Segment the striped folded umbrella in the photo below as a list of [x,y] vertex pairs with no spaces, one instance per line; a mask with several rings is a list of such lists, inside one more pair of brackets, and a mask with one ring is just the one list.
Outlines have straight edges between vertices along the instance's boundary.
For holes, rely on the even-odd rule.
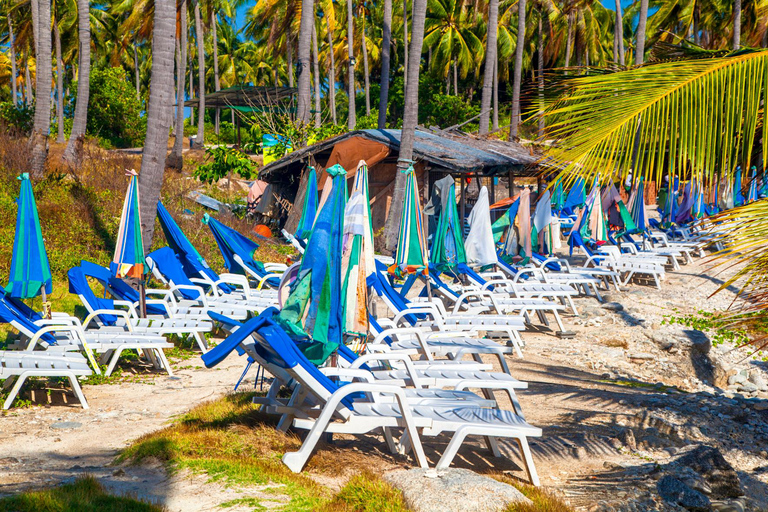
[[426,241],[419,197],[419,191],[413,166],[411,165],[404,172],[406,176],[406,184],[403,209],[399,229],[398,245],[396,251],[395,264],[389,268],[389,272],[398,276],[417,272],[428,273],[428,264],[426,246]]
[[138,176],[135,170],[126,170],[126,175],[130,176],[130,180],[124,203],[118,231],[117,240],[114,256],[110,266],[111,272],[118,278],[131,278],[142,279],[147,270],[145,263],[145,257],[140,220]]
[[317,177],[315,168],[310,165],[306,182],[306,189],[303,204],[301,217],[296,230],[296,237],[305,241],[309,236],[316,217],[318,205],[318,198]]

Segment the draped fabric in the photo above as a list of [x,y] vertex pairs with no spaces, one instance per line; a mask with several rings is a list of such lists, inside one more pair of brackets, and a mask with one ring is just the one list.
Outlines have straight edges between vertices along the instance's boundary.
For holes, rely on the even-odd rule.
[[592,189],[585,202],[585,207],[580,213],[575,226],[579,226],[577,230],[583,240],[591,240],[599,245],[607,242],[607,228],[603,212],[599,186],[596,180]]
[[404,172],[406,176],[406,184],[403,208],[399,229],[398,243],[395,258],[395,264],[389,269],[390,273],[400,276],[411,273],[419,272],[428,273],[428,267],[425,235],[419,196],[419,191],[413,166],[409,166]]
[[753,166],[752,169],[751,177],[749,185],[747,197],[746,198],[746,202],[749,203],[756,201],[758,198],[758,193],[757,178],[756,167]]
[[[505,239],[501,254],[508,259],[517,255],[519,249],[518,238],[518,233],[516,225],[518,213],[520,206],[520,194],[509,207],[502,218],[498,220],[492,227],[494,230],[494,238],[498,243],[501,239],[503,226],[507,226]],[[499,231],[499,239],[496,240],[496,232]],[[506,220],[497,226],[498,222],[506,218]]]
[[520,200],[516,218],[516,222],[518,237],[518,242],[521,246],[519,253],[523,258],[522,264],[526,264],[532,256],[532,230],[530,212],[530,190],[526,189],[520,194]]
[[317,211],[318,205],[318,199],[317,176],[315,168],[310,166],[308,172],[306,183],[306,187],[302,209],[302,214],[295,233],[298,239],[306,240],[310,235]]
[[738,166],[736,172],[733,185],[733,205],[730,207],[735,207],[740,206],[744,204],[746,200],[742,193],[742,170],[740,166]]
[[128,189],[126,193],[119,226],[114,256],[109,268],[114,276],[120,278],[128,277],[142,279],[147,270],[145,264],[145,257],[140,220],[138,176],[135,170],[127,170],[126,173],[130,178]]
[[562,210],[565,204],[566,198],[563,187],[562,183],[562,179],[558,178],[555,183],[554,190],[551,196],[551,206],[555,213],[559,214]]
[[157,208],[157,216],[167,242],[170,247],[179,258],[186,272],[191,275],[199,273],[206,273],[210,268],[206,261],[199,253],[189,240],[162,203],[158,201]]
[[579,178],[574,182],[569,191],[561,210],[568,214],[572,214],[574,208],[583,207],[586,201],[585,188],[585,183],[583,179]]
[[439,199],[439,213],[432,239],[432,244],[430,256],[430,261],[439,271],[453,270],[459,263],[467,263],[459,215],[456,204],[455,187],[455,182],[452,176],[446,176],[434,184],[433,201]]
[[678,201],[679,179],[675,177],[674,184],[670,183],[670,187],[667,194],[662,212],[662,221],[664,225],[669,226],[675,221],[678,209]]
[[678,208],[677,213],[674,217],[675,222],[679,225],[684,224],[691,221],[692,219],[691,211],[693,206],[694,200],[691,181],[686,183],[684,189],[683,198]]
[[342,280],[341,269],[344,217],[347,199],[346,171],[340,166],[336,165],[327,170],[332,182],[328,197],[318,213],[301,264],[297,279],[292,283],[290,295],[276,319],[297,344],[306,357],[315,364],[322,364],[338,347],[342,340],[344,326],[342,298]]
[[498,263],[490,217],[490,209],[489,194],[486,186],[481,188],[478,199],[471,212],[468,218],[470,229],[469,233],[464,243],[464,248],[466,255],[467,264],[471,266],[481,267]]
[[23,299],[32,298],[38,295],[43,291],[49,295],[52,290],[52,277],[41,229],[35,200],[29,175],[25,173],[18,178],[21,182],[20,193],[17,202],[18,207],[11,265],[9,275],[9,281],[4,290],[12,297]]
[[364,161],[360,161],[357,168],[354,186],[345,210],[344,219],[342,259],[341,273],[343,278],[342,297],[344,302],[343,315],[344,334],[365,337],[368,331],[368,289],[366,285],[366,279],[369,274],[375,271],[375,267],[368,181],[368,167]]
[[648,227],[645,204],[643,176],[638,178],[638,179],[629,200],[629,204],[631,216],[636,228],[637,232],[644,232]]

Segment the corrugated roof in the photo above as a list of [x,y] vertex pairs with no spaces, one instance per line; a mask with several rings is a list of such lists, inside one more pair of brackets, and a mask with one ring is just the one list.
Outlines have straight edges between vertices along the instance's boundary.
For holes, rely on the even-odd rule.
[[[519,175],[535,174],[532,168],[539,158],[529,149],[519,144],[502,141],[476,138],[464,135],[442,132],[438,134],[417,130],[415,134],[414,147],[414,159],[429,162],[433,167],[440,168],[453,173],[491,175],[510,172],[515,172]],[[353,137],[361,137],[387,145],[393,153],[399,152],[401,135],[401,130],[385,129],[386,130],[370,129],[349,132],[296,151],[264,167],[260,172],[260,178],[269,181],[272,174],[279,174],[296,164],[304,162],[311,156],[328,151],[338,142]]]
[[[288,87],[256,86],[234,86],[216,92],[206,93],[205,98],[206,108],[226,108],[231,106],[240,107],[259,107],[272,106],[285,100],[290,99],[297,93],[297,89]],[[199,101],[198,97],[185,101],[184,106],[189,107],[196,107]]]

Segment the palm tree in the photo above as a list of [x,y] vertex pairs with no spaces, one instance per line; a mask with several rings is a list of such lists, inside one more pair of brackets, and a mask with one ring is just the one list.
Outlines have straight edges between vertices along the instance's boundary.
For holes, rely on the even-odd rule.
[[509,135],[510,139],[514,138],[518,136],[520,117],[520,90],[522,78],[523,54],[525,41],[526,19],[526,0],[518,0],[518,26],[514,68],[512,106]]
[[646,27],[648,16],[648,0],[640,0],[640,9],[636,37],[635,65],[643,65],[644,59],[646,36]]
[[[494,91],[495,71],[497,60],[497,50],[498,16],[499,4],[498,0],[489,0],[488,7],[488,26],[486,40],[484,73],[482,94],[481,101],[481,111],[479,123],[479,133],[483,135],[488,133],[488,128],[490,116],[491,102]],[[494,112],[495,117],[498,114]]]
[[336,80],[335,63],[333,39],[333,33],[335,22],[331,19],[335,19],[333,8],[333,4],[329,3],[330,7],[324,9],[324,13],[326,21],[327,36],[329,49],[328,51],[329,57],[329,76],[328,80],[329,98],[333,124],[337,124],[336,97]]
[[54,14],[53,28],[55,44],[56,66],[56,81],[57,79],[56,94],[57,136],[56,143],[63,143],[65,139],[64,131],[63,84],[63,66],[61,42],[61,36],[59,28],[59,21]]
[[624,57],[623,23],[621,4],[621,0],[615,0],[615,14],[614,37],[615,52],[614,53],[614,61],[621,66],[623,66],[625,62]]
[[154,26],[152,40],[152,67],[147,114],[147,129],[142,157],[139,181],[142,233],[145,250],[149,250],[152,242],[156,212],[156,207],[163,181],[167,148],[174,98],[173,88],[176,3],[172,0],[155,0],[154,11]]
[[366,35],[366,15],[365,2],[360,2],[359,16],[361,20],[361,43],[363,58],[365,104],[366,108],[366,116],[369,116],[371,112],[370,99],[369,61],[368,58],[368,41]]
[[194,10],[195,22],[195,31],[197,47],[198,77],[198,123],[194,146],[196,148],[203,148],[204,142],[205,108],[205,62],[204,39],[204,31],[201,17],[200,0],[195,0]]
[[176,95],[175,134],[173,147],[166,160],[166,166],[181,172],[183,165],[184,114],[185,83],[187,54],[188,13],[186,0],[181,0],[178,12],[179,21],[174,25],[177,25],[175,41],[176,75]]
[[377,127],[383,130],[386,126],[386,121],[389,91],[390,61],[392,26],[392,0],[384,0],[383,5],[383,36],[381,52],[381,69],[379,106]]
[[403,122],[398,160],[398,172],[396,172],[395,183],[391,205],[385,224],[385,247],[389,250],[394,250],[397,244],[399,226],[403,207],[406,175],[403,171],[407,169],[413,157],[413,150],[416,126],[418,122],[418,88],[420,69],[419,63],[424,40],[425,22],[427,7],[427,0],[414,0],[413,5],[410,50],[411,64],[408,69]]
[[[314,0],[302,0],[301,11],[298,46],[298,91],[297,120],[302,123],[308,123],[310,116],[310,52],[313,39],[313,32],[315,29],[315,13]],[[315,73],[317,78],[317,69]]]
[[51,0],[32,0],[37,7],[38,36],[36,62],[36,102],[33,132],[30,139],[30,144],[32,149],[31,162],[32,177],[43,178],[48,151],[48,138],[50,131],[50,125],[52,62],[51,55],[52,51],[51,32]]
[[742,0],[734,0],[733,13],[733,45],[732,43],[733,50],[739,50],[741,45],[741,29],[742,7]]
[[354,54],[354,26],[353,22],[354,18],[352,4],[352,0],[347,0],[347,36],[348,58],[348,71],[347,75],[348,81],[348,129],[353,130],[356,124],[355,83],[354,72],[355,61]]
[[71,166],[79,166],[80,156],[78,152],[79,144],[78,139],[84,135],[86,130],[90,85],[90,69],[91,57],[90,28],[91,30],[89,0],[77,0],[78,12],[78,38],[79,42],[78,77],[77,93],[73,123],[69,139],[62,158]]
[[17,89],[17,77],[16,56],[15,41],[11,14],[9,9],[7,13],[7,20],[9,31],[9,49],[11,65],[11,81],[12,101],[15,106],[18,102]]
[[321,103],[320,80],[319,52],[318,48],[317,25],[313,19],[312,30],[312,46],[314,89],[314,109],[315,107],[314,124],[314,128],[320,128],[322,123]]

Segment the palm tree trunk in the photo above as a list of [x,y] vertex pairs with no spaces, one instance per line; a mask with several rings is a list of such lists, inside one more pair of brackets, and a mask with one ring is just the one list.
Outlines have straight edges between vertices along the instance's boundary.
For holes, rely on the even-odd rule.
[[200,0],[196,0],[194,9],[198,67],[198,120],[197,133],[194,144],[195,148],[202,149],[204,144],[205,106],[205,64],[204,41],[204,33],[201,19],[200,4]]
[[18,104],[17,75],[16,57],[15,46],[15,41],[12,23],[12,19],[10,13],[8,13],[7,18],[9,30],[9,46],[11,65],[11,79],[12,101],[14,106]]
[[31,173],[34,178],[43,178],[48,151],[48,138],[50,133],[51,109],[52,68],[51,49],[51,5],[50,0],[37,0],[38,16],[38,32],[39,40],[37,47],[39,51],[36,57],[36,102],[33,132],[30,139],[31,153]]
[[418,122],[418,104],[419,62],[423,45],[424,29],[427,4],[427,0],[414,0],[413,5],[411,42],[410,43],[410,54],[413,58],[413,62],[408,71],[407,80],[407,93],[404,99],[404,113],[397,170],[395,178],[395,183],[391,205],[385,225],[385,249],[394,250],[397,245],[399,226],[403,208],[406,175],[403,171],[412,163],[416,126]]
[[458,74],[457,61],[458,60],[454,59],[453,64],[453,83],[454,95],[457,96],[459,95],[458,86]]
[[25,65],[25,97],[24,99],[27,106],[31,105],[33,97],[31,83],[30,71],[29,66],[29,45],[27,45],[24,50],[24,54],[23,57]]
[[495,68],[497,60],[497,43],[498,21],[498,0],[490,0],[488,4],[488,27],[486,39],[486,45],[483,84],[481,99],[481,112],[479,120],[479,134],[483,135],[488,133],[490,114],[492,99],[495,89]]
[[370,116],[371,111],[370,100],[369,62],[368,61],[367,42],[365,24],[365,13],[363,8],[361,13],[362,23],[362,48],[364,71],[365,102],[366,108],[366,116]]
[[293,50],[292,46],[290,28],[288,28],[286,35],[286,61],[287,65],[288,85],[290,88],[294,88],[293,62]]
[[301,123],[308,123],[310,115],[310,50],[312,42],[312,36],[315,24],[315,11],[314,0],[302,0],[302,9],[300,21],[298,44],[298,87],[297,110],[297,120]]
[[30,0],[30,5],[32,22],[33,36],[33,41],[35,52],[34,51],[36,59],[39,52],[38,48],[39,42],[39,1],[46,1],[44,0]]
[[543,74],[544,66],[544,49],[543,36],[544,32],[543,25],[543,21],[544,13],[543,9],[540,5],[538,11],[538,31],[537,52],[538,54],[537,67],[538,94],[540,103],[537,130],[537,134],[540,139],[542,139],[544,135],[545,124],[543,107],[544,95],[544,78]]
[[315,112],[314,117],[314,127],[319,129],[322,123],[321,102],[320,79],[319,54],[318,48],[317,31],[316,25],[313,18],[312,23],[312,47],[314,86],[314,108]]
[[648,0],[640,0],[640,9],[636,39],[635,65],[639,65],[643,64],[644,60],[646,33],[646,28],[648,12]]
[[[183,39],[187,48],[188,62],[187,60],[189,90],[188,95],[190,99],[195,97],[194,90],[194,79],[193,75],[194,69],[192,46],[189,41],[189,34],[188,31],[186,35]],[[189,122],[190,126],[195,126],[196,121],[195,110],[193,106],[190,110],[190,120]],[[182,14],[186,17],[189,15],[186,12]]]
[[[215,10],[211,10],[211,15],[212,39],[214,74],[214,86],[217,93],[220,89],[220,82],[218,56],[217,17]],[[220,128],[220,113],[221,109],[217,107],[215,111],[215,132],[218,137]]]
[[564,67],[566,68],[570,67],[570,63],[572,54],[573,28],[573,12],[568,12],[566,44],[565,57]]
[[522,69],[526,23],[525,19],[526,15],[526,0],[518,0],[518,26],[515,57],[513,83],[512,112],[511,112],[509,138],[512,139],[518,136],[520,117],[520,92],[522,77]]
[[623,66],[625,61],[624,51],[623,28],[623,19],[620,0],[615,0],[615,23],[614,34],[615,44],[619,54],[614,54],[614,60],[621,66]]
[[335,125],[337,123],[336,100],[336,77],[335,64],[333,40],[330,24],[328,20],[328,16],[326,16],[329,50],[330,63],[329,84],[329,99],[332,116],[332,120]]
[[79,41],[78,76],[77,94],[72,128],[63,159],[70,165],[78,167],[81,159],[80,150],[82,146],[80,139],[86,132],[90,84],[91,44],[89,0],[78,0],[78,37]]
[[173,147],[166,160],[166,166],[179,171],[183,170],[183,150],[184,128],[184,100],[186,69],[187,55],[186,33],[188,33],[187,20],[187,4],[186,0],[182,0],[180,7],[180,38],[175,40],[176,74],[176,91],[175,134]]
[[697,45],[701,45],[701,39],[699,27],[700,17],[700,6],[699,2],[696,2],[693,13],[693,21],[694,43]]
[[403,0],[403,35],[404,57],[403,65],[404,69],[404,78],[403,93],[405,97],[407,87],[408,67],[409,55],[408,20],[408,11],[407,6],[408,0]]
[[65,139],[63,120],[64,117],[63,112],[64,111],[63,104],[64,97],[63,90],[63,63],[61,55],[61,38],[57,20],[54,20],[53,27],[55,43],[57,78],[57,136],[56,143],[63,143]]
[[380,93],[377,128],[382,129],[386,128],[386,120],[388,101],[390,66],[391,37],[392,19],[392,0],[384,0],[384,5],[382,35],[381,62]]
[[356,123],[355,87],[354,66],[354,19],[352,5],[352,0],[347,0],[347,35],[348,57],[348,71],[347,75],[348,81],[348,130],[354,130]]
[[742,0],[734,0],[733,15],[733,50],[739,50],[741,45],[740,43],[741,39],[741,30],[742,8]]
[[134,65],[135,81],[135,85],[137,101],[141,102],[140,89],[140,73],[138,57],[136,44],[134,41],[133,47]]
[[497,50],[494,62],[493,94],[493,109],[492,128],[495,133],[499,128],[499,109],[498,92],[499,88],[498,67],[498,52]]
[[174,0],[155,0],[154,25],[152,47],[152,66],[147,114],[147,131],[143,150],[139,183],[142,233],[145,250],[149,251],[152,241],[157,205],[163,180],[170,124],[173,116],[174,52],[176,5]]

